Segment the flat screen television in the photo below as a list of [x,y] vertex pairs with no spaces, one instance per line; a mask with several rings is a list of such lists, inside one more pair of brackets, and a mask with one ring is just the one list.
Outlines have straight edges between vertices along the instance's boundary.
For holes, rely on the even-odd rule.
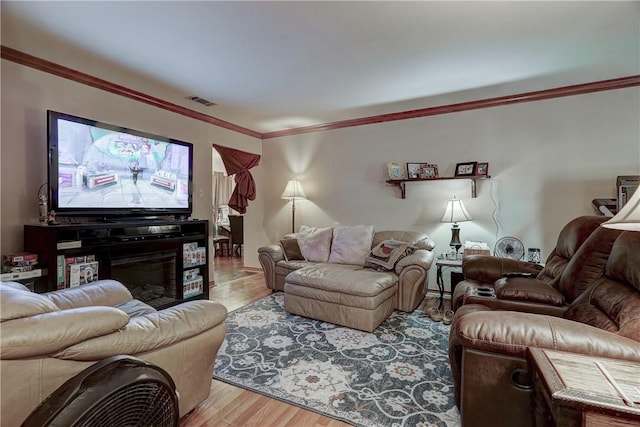
[[193,144],[182,141],[49,110],[48,115],[48,176],[50,207],[58,216],[100,216],[106,219],[176,215],[187,216],[192,214],[192,182]]

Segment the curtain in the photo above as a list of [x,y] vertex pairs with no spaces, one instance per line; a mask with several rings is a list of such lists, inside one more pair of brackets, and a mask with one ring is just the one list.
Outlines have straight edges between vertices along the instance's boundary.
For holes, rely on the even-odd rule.
[[255,154],[213,144],[214,149],[219,153],[228,175],[234,175],[236,186],[228,202],[229,207],[237,211],[241,214],[246,213],[249,200],[254,200],[256,196],[255,182],[249,170],[258,165],[260,160],[260,156]]
[[227,205],[228,201],[232,194],[234,183],[233,176],[228,176],[223,172],[217,171],[213,173],[212,183],[213,187],[213,215],[215,224],[219,221],[220,207]]

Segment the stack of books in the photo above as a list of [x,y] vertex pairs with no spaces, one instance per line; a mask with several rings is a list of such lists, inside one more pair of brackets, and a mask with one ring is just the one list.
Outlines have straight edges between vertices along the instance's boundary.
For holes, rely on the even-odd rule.
[[62,289],[68,287],[74,287],[89,283],[98,280],[98,272],[99,264],[94,255],[87,255],[72,257],[66,257],[60,254],[57,259],[57,288]]
[[28,272],[33,271],[36,267],[38,263],[38,255],[33,253],[21,253],[23,254],[9,255],[3,255],[2,273],[17,273]]

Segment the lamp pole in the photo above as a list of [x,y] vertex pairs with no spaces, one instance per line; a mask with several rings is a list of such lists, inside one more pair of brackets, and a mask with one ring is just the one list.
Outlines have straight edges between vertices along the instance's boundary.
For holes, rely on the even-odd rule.
[[292,198],[292,233],[295,233],[295,198]]

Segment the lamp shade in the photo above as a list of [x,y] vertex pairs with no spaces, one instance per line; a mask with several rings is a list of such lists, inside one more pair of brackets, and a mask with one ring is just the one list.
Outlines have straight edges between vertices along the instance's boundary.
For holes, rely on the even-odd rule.
[[450,223],[465,222],[473,219],[469,213],[461,200],[455,198],[455,195],[454,198],[448,201],[444,215],[441,220],[441,222]]
[[299,181],[295,179],[289,180],[281,197],[288,200],[297,200],[306,199],[306,196]]
[[639,187],[618,213],[609,220],[603,223],[603,227],[620,230],[640,231],[640,187]]

